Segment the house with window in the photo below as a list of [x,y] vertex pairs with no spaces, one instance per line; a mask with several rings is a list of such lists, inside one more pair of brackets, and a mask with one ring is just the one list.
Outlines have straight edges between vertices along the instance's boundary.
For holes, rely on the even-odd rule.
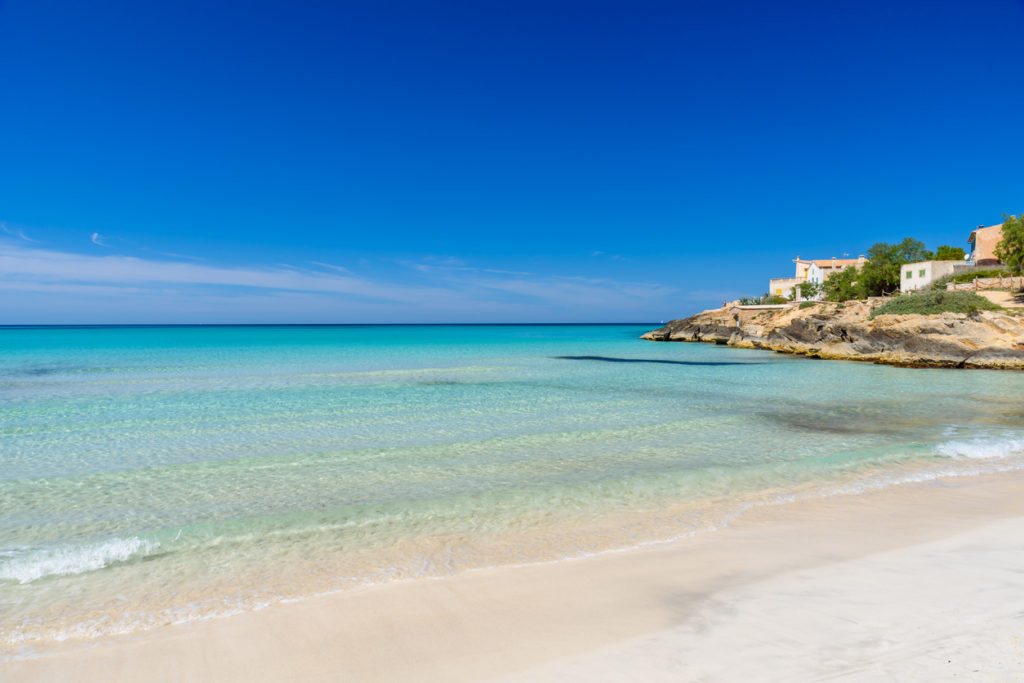
[[[799,302],[802,298],[799,291],[799,284],[806,282],[811,282],[822,285],[827,278],[851,265],[859,268],[868,260],[861,255],[855,259],[842,258],[820,259],[802,259],[798,256],[793,261],[795,265],[795,273],[794,277],[770,279],[768,294],[782,296]],[[821,298],[820,294],[817,298]]]
[[979,266],[990,266],[1001,265],[995,254],[995,248],[1002,239],[1002,224],[992,226],[985,227],[979,225],[975,230],[971,232],[968,238],[970,261]]
[[795,260],[797,277],[802,277],[807,281],[815,282],[821,284],[831,275],[842,270],[851,265],[859,267],[868,261],[865,256],[861,255],[857,259],[839,258],[808,260],[802,259],[798,256]]
[[927,261],[905,264],[901,268],[900,289],[901,293],[924,289],[930,286],[933,282],[964,268],[969,265],[963,261],[946,260],[948,261]]

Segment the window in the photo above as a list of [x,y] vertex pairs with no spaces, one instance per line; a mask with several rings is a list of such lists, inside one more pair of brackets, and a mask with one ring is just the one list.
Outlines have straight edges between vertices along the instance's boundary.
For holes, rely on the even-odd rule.
[[926,273],[926,271],[925,269],[921,269],[920,271],[919,269],[919,277],[925,277]]
[[907,279],[911,279],[913,276],[913,271],[909,270],[907,272],[906,270],[905,276]]

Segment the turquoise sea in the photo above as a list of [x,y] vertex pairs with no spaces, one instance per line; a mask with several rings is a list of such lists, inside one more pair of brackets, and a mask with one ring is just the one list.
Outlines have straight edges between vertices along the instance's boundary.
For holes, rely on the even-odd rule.
[[637,336],[658,325],[561,326],[380,326],[0,328],[0,653],[20,657],[53,640],[97,637],[252,610],[279,601],[399,579],[443,575],[486,566],[560,560],[713,532],[752,505],[782,504],[799,497],[855,494],[866,488],[1024,468],[1024,373],[906,369],[846,362],[818,361],[721,346],[643,342]]

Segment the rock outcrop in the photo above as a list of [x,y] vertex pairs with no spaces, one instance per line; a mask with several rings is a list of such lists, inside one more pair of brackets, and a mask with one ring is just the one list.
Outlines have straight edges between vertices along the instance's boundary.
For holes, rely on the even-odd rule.
[[1024,370],[1024,318],[1001,312],[945,313],[933,315],[881,315],[869,321],[870,312],[886,300],[880,298],[842,304],[821,302],[802,308],[794,307],[768,310],[735,306],[708,311],[683,319],[671,321],[662,328],[643,334],[642,338],[654,341],[681,341],[717,343],[742,348],[757,348],[818,358],[865,361],[903,366],[1014,369]]

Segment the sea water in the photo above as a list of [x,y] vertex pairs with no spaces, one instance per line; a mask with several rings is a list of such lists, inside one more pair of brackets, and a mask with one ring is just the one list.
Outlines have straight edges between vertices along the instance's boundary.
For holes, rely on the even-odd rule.
[[1024,373],[907,369],[849,362],[818,361],[770,353],[699,344],[651,343],[637,338],[653,325],[561,326],[359,326],[0,328],[0,649],[10,657],[55,640],[95,637],[253,610],[275,602],[395,580],[444,575],[487,566],[563,560],[712,532],[754,505],[781,504],[799,497],[839,495],[915,481],[1024,468]]

